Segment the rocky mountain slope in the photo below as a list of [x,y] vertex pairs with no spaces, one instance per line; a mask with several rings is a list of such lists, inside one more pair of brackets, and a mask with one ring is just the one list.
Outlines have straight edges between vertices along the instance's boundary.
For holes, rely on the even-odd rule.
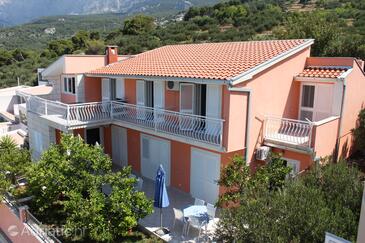
[[220,0],[138,0],[56,0],[58,1],[52,0],[0,0],[0,26],[10,26],[28,22],[35,19],[45,16],[66,15],[82,15],[91,14],[114,13],[130,14],[137,13],[146,13],[153,14],[165,12],[176,12],[185,10],[194,5],[198,5],[214,3],[218,2]]

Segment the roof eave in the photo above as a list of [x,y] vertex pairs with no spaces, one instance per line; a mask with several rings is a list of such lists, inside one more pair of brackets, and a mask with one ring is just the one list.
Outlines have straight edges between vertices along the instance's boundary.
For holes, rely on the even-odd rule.
[[100,74],[86,73],[85,75],[88,77],[113,78],[123,78],[138,79],[158,81],[166,81],[187,82],[195,83],[210,84],[228,84],[229,82],[228,80],[220,79],[214,79],[194,78],[174,77],[160,76],[138,75],[134,75],[114,74]]
[[274,65],[291,56],[307,48],[313,44],[314,43],[314,39],[307,39],[306,41],[299,45],[281,54],[274,57],[269,60],[254,67],[230,79],[230,85],[233,86],[245,81],[252,79],[254,75],[255,75]]
[[294,76],[294,81],[305,82],[325,82],[332,83],[338,81],[338,78],[334,78],[318,77],[306,77],[296,76],[295,78]]

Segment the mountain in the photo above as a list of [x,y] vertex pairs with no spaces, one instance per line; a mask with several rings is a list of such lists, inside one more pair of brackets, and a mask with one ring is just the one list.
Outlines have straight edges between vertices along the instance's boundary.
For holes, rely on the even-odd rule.
[[68,15],[82,15],[93,14],[114,13],[131,14],[138,13],[157,14],[165,12],[173,13],[185,10],[194,5],[205,5],[218,2],[220,0],[138,0],[56,0],[0,0],[0,26],[10,26],[25,23],[45,16]]

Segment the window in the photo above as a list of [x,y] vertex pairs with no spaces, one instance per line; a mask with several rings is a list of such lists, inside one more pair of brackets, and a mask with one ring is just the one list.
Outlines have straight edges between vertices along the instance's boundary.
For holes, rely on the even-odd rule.
[[313,121],[319,121],[328,117],[332,116],[333,96],[333,92],[334,86],[330,84],[322,84],[318,83],[316,84],[303,84],[301,88],[301,94],[300,115],[300,119],[304,121],[308,120]]
[[76,92],[76,86],[75,77],[64,77],[63,88],[64,93],[66,93],[75,94]]
[[313,108],[314,104],[314,98],[315,86],[311,85],[303,85],[302,103],[302,107],[304,107]]
[[285,161],[287,166],[292,168],[292,171],[288,174],[293,177],[297,175],[300,171],[300,161],[291,159],[283,158],[284,162]]

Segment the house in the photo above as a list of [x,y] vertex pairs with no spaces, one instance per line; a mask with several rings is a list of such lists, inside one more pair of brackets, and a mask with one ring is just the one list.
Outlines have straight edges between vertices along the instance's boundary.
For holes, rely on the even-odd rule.
[[357,116],[365,99],[364,63],[354,58],[324,58],[310,57],[310,48],[314,41],[310,39],[280,40],[170,45],[121,59],[117,54],[117,47],[108,47],[106,54],[107,65],[94,65],[91,57],[78,57],[68,56],[62,58],[43,71],[42,76],[53,81],[55,88],[60,90],[59,101],[50,101],[32,95],[27,102],[30,134],[30,143],[35,159],[52,143],[59,142],[61,132],[78,134],[91,144],[100,143],[111,157],[116,167],[130,165],[133,171],[153,180],[158,165],[162,164],[167,172],[167,184],[209,202],[215,202],[222,189],[216,183],[222,167],[236,154],[243,156],[253,167],[265,161],[267,151],[280,152],[295,173],[305,170],[320,158],[325,156],[346,157],[350,156],[353,143],[352,129],[356,126]]

